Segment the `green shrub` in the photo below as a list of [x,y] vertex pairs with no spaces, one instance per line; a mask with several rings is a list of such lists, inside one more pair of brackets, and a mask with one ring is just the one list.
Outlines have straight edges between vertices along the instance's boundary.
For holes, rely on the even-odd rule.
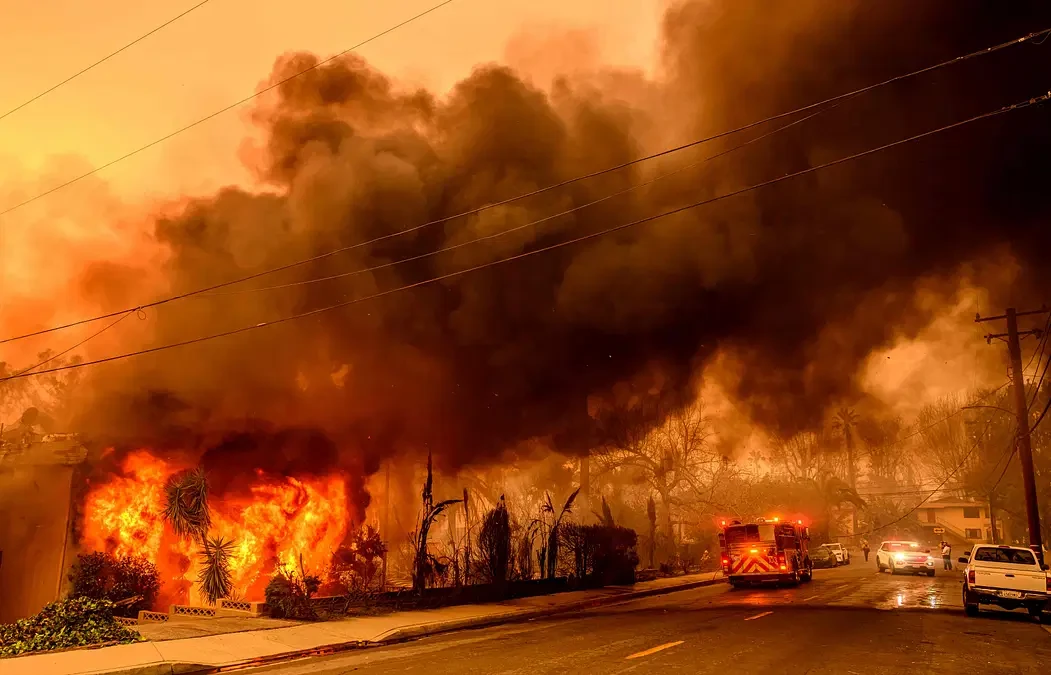
[[108,600],[83,597],[74,597],[48,604],[35,616],[9,624],[0,625],[0,656],[13,656],[26,653],[105,643],[129,643],[141,640],[137,633],[119,624],[114,617],[114,604]]
[[132,556],[120,557],[102,552],[79,555],[69,576],[72,586],[71,597],[84,597],[100,600],[109,600],[115,603],[135,597],[141,598],[133,603],[114,608],[118,616],[135,617],[140,609],[152,609],[160,586],[159,574],[155,565],[145,558]]

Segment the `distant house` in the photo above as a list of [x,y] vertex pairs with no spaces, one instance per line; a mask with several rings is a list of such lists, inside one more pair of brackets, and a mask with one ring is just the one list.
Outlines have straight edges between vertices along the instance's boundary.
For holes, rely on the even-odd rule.
[[[941,538],[958,544],[989,543],[993,541],[988,504],[948,497],[928,502],[915,513],[920,525],[932,535],[932,539]],[[1005,522],[1003,516],[997,512],[996,523],[999,541],[1006,542]]]

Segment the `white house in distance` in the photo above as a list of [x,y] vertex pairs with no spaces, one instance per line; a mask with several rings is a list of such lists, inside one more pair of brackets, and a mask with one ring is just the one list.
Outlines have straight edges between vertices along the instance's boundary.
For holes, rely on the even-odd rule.
[[[979,543],[989,543],[993,541],[988,504],[965,500],[951,497],[929,501],[916,511],[916,517],[923,528],[930,533],[932,540],[942,539],[959,545]],[[996,521],[999,542],[1007,542],[1003,519],[998,512]]]

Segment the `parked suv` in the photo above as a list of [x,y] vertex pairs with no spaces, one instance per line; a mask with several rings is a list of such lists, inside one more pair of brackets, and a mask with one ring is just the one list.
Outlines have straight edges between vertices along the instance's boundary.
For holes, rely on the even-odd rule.
[[924,573],[931,577],[935,576],[935,560],[929,549],[921,548],[917,542],[903,541],[884,541],[876,552],[876,562],[878,571],[889,570],[893,575],[901,572]]
[[958,559],[960,563],[967,565],[964,571],[963,601],[966,613],[973,616],[978,614],[981,604],[989,604],[1012,610],[1024,607],[1033,616],[1041,620],[1043,611],[1051,609],[1051,576],[1048,572],[1048,565],[1039,563],[1033,551],[1027,548],[1006,546],[976,545],[968,556],[963,556]]

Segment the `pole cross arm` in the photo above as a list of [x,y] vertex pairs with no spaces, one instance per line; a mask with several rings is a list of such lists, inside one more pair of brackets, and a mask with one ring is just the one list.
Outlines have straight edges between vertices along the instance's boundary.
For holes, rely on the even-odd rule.
[[[1042,309],[1019,312],[1014,313],[1016,317],[1045,314],[1051,313],[1051,310],[1046,305],[1041,308]],[[1007,314],[988,317],[982,317],[980,313],[976,313],[975,322],[979,323],[997,320],[1002,320],[1007,318]]]

